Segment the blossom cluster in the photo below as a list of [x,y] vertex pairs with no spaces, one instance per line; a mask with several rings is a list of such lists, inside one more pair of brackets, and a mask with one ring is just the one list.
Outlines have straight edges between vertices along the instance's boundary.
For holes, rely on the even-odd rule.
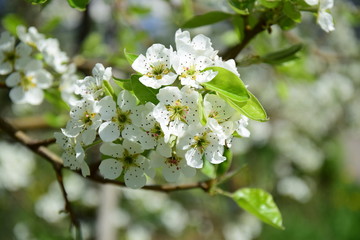
[[213,91],[208,90],[203,84],[211,81],[219,73],[207,68],[212,67],[222,67],[239,77],[234,60],[223,61],[214,50],[210,39],[200,34],[191,39],[189,32],[178,30],[175,36],[176,49],[168,48],[160,44],[155,44],[148,48],[145,55],[139,55],[132,64],[133,69],[138,72],[138,83],[155,94],[156,100],[142,102],[136,97],[140,94],[133,89],[123,89],[115,93],[113,86],[112,69],[99,64],[94,67],[92,75],[76,82],[75,93],[79,95],[81,99],[70,109],[70,120],[62,131],[55,134],[57,141],[64,150],[63,156],[64,164],[72,169],[80,169],[84,176],[90,175],[90,171],[85,159],[86,149],[101,142],[100,151],[104,155],[98,169],[104,178],[122,180],[129,188],[139,188],[145,185],[148,177],[154,177],[156,169],[160,168],[165,179],[169,182],[176,182],[181,174],[190,177],[195,175],[196,170],[203,167],[204,161],[208,161],[212,164],[219,164],[225,161],[224,150],[231,146],[231,141],[234,135],[248,137],[250,134],[246,127],[249,119],[232,108],[227,102]]
[[332,15],[329,12],[330,9],[333,8],[334,4],[334,0],[305,0],[306,3],[311,6],[317,6],[318,8],[317,18],[317,22],[324,31],[327,32],[334,31],[335,29]]
[[42,34],[39,33],[35,27],[26,28],[22,26],[17,26],[17,38],[8,32],[3,32],[0,37],[0,75],[6,75],[5,85],[10,88],[9,98],[15,103],[26,103],[34,105],[38,105],[42,103],[44,98],[44,90],[48,89],[55,86],[59,86],[63,100],[70,104],[75,98],[72,85],[77,78],[75,74],[75,66],[69,63],[69,59],[65,52],[61,51],[58,40],[53,38],[47,38]]

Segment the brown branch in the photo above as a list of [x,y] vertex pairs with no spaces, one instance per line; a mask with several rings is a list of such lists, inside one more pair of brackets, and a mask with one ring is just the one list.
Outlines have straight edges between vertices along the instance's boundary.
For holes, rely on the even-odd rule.
[[64,185],[62,173],[62,166],[60,165],[53,164],[54,169],[56,173],[57,178],[57,182],[58,182],[65,202],[65,212],[68,213],[72,224],[74,225],[77,230],[77,231],[81,231],[80,226],[80,222],[77,217],[75,213],[72,208],[72,206],[67,196],[67,193]]
[[[56,171],[60,171],[63,167],[64,168],[62,159],[43,145],[39,145],[42,141],[36,141],[32,139],[27,135],[23,132],[15,128],[6,120],[0,117],[0,129],[7,133],[11,137],[16,141],[20,143],[28,148],[36,154],[42,157],[53,165]],[[143,189],[164,192],[168,192],[181,190],[200,189],[209,192],[213,184],[213,180],[207,180],[193,183],[178,185],[164,184],[166,185],[147,185],[141,188]],[[85,178],[99,183],[110,184],[121,186],[126,186],[123,182],[113,180],[105,179],[100,176],[94,171],[92,171],[91,175]],[[79,174],[82,173],[79,171],[73,171]]]
[[13,119],[8,119],[8,123],[9,121],[16,129],[23,130],[33,130],[38,129],[51,128],[51,127],[48,123],[43,116],[33,116],[29,117],[24,117]]
[[256,35],[260,33],[266,29],[266,24],[265,20],[261,19],[260,20],[253,28],[248,27],[250,26],[245,26],[244,31],[245,31],[245,35],[243,40],[238,44],[226,50],[222,55],[224,60],[235,59],[237,56],[247,45]]
[[8,88],[5,83],[1,82],[0,83],[0,88],[4,88],[7,89]]

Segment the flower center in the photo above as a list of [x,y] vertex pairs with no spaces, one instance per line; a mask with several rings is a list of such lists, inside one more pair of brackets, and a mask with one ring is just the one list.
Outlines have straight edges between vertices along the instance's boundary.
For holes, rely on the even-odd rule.
[[186,115],[188,112],[190,107],[182,105],[181,101],[180,100],[176,100],[173,105],[166,105],[167,110],[170,112],[170,121],[173,121],[177,119],[185,123],[187,123],[186,119]]
[[87,110],[84,114],[83,119],[83,123],[84,121],[85,125],[87,125],[91,126],[92,124],[92,117],[93,119],[96,115],[96,113],[88,113],[88,112]]
[[202,136],[198,136],[198,135],[194,137],[194,141],[196,141],[190,146],[193,148],[199,149],[200,153],[204,153],[204,152],[206,148],[210,143],[206,138],[206,134],[205,132]]
[[157,121],[155,125],[152,129],[149,130],[151,131],[147,131],[147,134],[150,134],[151,136],[156,138],[157,139],[162,136],[163,136],[163,132],[162,131],[159,123]]
[[163,75],[167,74],[171,71],[163,64],[159,64],[156,66],[152,66],[151,65],[152,69],[153,70],[145,75],[151,78],[156,78],[158,80],[162,79]]
[[166,164],[172,166],[177,166],[177,170],[181,169],[180,168],[179,166],[181,159],[181,158],[174,156],[167,158],[165,161]]
[[131,124],[132,122],[129,116],[131,112],[131,110],[125,111],[120,110],[122,109],[117,109],[117,117],[115,117],[111,120],[114,122],[118,122],[122,130],[127,124]]
[[193,80],[196,80],[197,75],[201,72],[197,70],[196,69],[194,65],[193,65],[189,67],[184,67],[184,71],[180,76],[181,78],[185,78],[189,77]]
[[24,75],[22,77],[21,75],[21,80],[20,84],[23,88],[23,89],[27,91],[28,90],[31,88],[36,87],[36,83],[34,83],[34,78],[32,76],[28,76]]
[[137,166],[137,164],[135,162],[136,158],[140,155],[138,154],[130,154],[127,149],[124,149],[123,158],[119,159],[119,160],[123,162],[125,168],[127,168],[131,166]]

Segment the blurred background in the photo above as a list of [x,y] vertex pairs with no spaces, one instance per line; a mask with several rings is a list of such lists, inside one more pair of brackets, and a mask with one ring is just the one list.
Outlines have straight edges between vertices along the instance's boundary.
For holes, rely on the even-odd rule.
[[[233,145],[234,159],[232,168],[242,167],[241,172],[225,184],[226,189],[234,191],[242,187],[262,188],[271,192],[283,216],[285,231],[278,230],[264,224],[242,210],[232,201],[221,196],[210,196],[201,190],[190,190],[166,194],[142,190],[131,190],[108,185],[95,184],[69,171],[65,171],[65,186],[80,220],[84,239],[128,240],[175,239],[189,240],[193,239],[246,240],[288,239],[297,240],[309,239],[344,240],[359,239],[360,205],[360,4],[357,0],[336,1],[331,12],[334,18],[336,31],[327,34],[317,24],[313,14],[302,14],[302,23],[292,30],[284,31],[273,25],[271,33],[265,32],[258,35],[238,56],[239,70],[242,79],[263,104],[270,118],[266,123],[250,121],[251,138],[235,139]],[[77,64],[80,78],[89,73],[97,61],[113,68],[116,77],[127,77],[132,71],[123,55],[123,49],[137,54],[144,53],[151,44],[158,43],[174,46],[174,35],[179,26],[192,16],[214,10],[231,11],[226,1],[212,0],[91,0],[86,11],[78,11],[70,7],[66,1],[52,0],[41,6],[31,4],[24,0],[0,0],[1,31],[10,29],[20,23],[29,26],[36,26],[40,32],[59,39],[62,48]],[[62,213],[64,202],[51,165],[11,141],[0,131],[0,239],[72,239],[68,215]],[[40,108],[26,105],[11,105],[7,89],[0,89],[0,114],[4,117],[9,117],[31,135],[40,138],[51,137],[66,121],[68,113],[58,111],[45,102]],[[211,38],[214,46],[220,53],[237,42],[237,36],[230,22],[224,21],[216,24],[189,30],[193,36],[201,33]],[[298,58],[282,64],[272,65],[263,63],[249,64],[248,58],[281,49],[292,43],[304,43]],[[207,178],[199,172],[196,179],[183,179],[182,183]],[[52,150],[59,151],[58,146],[52,146]]]

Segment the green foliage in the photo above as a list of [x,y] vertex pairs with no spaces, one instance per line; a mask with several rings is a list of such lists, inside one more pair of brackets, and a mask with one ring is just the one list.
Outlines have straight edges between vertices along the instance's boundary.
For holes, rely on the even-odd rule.
[[286,1],[284,4],[283,9],[284,14],[291,19],[296,22],[299,23],[301,22],[301,14],[296,5],[292,4],[290,1]]
[[262,121],[268,121],[269,119],[264,109],[258,100],[253,94],[248,91],[249,96],[250,94],[250,98],[248,101],[244,102],[239,102],[221,95],[220,96],[228,102],[230,106],[231,106],[240,113],[244,115],[253,120],[264,122]]
[[185,28],[194,28],[198,27],[213,24],[222,21],[231,17],[233,15],[231,14],[219,11],[212,11],[214,12],[209,12],[202,15],[199,15],[195,16],[184,23],[182,27]]
[[125,48],[124,50],[124,54],[126,58],[130,65],[132,65],[132,64],[136,59],[138,56],[138,55],[131,53],[127,52]]
[[242,208],[250,213],[254,215],[264,222],[276,228],[283,230],[284,228],[282,224],[282,218],[281,214],[272,197],[270,194],[261,189],[251,188],[245,188],[238,190],[232,194],[233,200]]
[[224,150],[224,154],[223,154],[226,158],[227,159],[223,162],[217,165],[216,174],[217,177],[223,176],[229,170],[231,166],[232,160],[233,155],[231,149],[227,147],[225,147]]
[[261,57],[261,60],[266,63],[273,64],[279,64],[293,60],[297,58],[296,54],[303,48],[303,45],[301,44],[295,44],[285,49],[271,53]]
[[34,4],[42,4],[47,2],[49,0],[26,0],[26,1],[31,3]]
[[142,76],[140,75],[132,75],[131,78],[131,84],[133,92],[140,102],[142,104],[144,104],[148,102],[152,102],[152,103],[156,104],[160,101],[156,98],[158,91],[159,90],[151,88],[147,87],[140,82],[139,79]]
[[77,9],[81,11],[84,11],[90,0],[67,0],[70,6]]
[[232,72],[224,68],[218,67],[209,67],[204,70],[212,70],[217,72],[216,77],[209,82],[203,83],[206,89],[214,91],[230,99],[235,101],[242,102],[249,100],[250,97],[246,88],[244,84],[240,78]]
[[235,12],[241,15],[248,15],[253,8],[256,0],[228,0],[229,5],[230,5]]
[[123,79],[117,78],[113,76],[113,79],[116,84],[122,89],[130,91],[134,90],[132,89],[131,80],[129,79]]
[[16,30],[17,26],[22,25],[26,26],[25,22],[23,18],[16,14],[7,14],[4,18],[3,16],[2,23],[3,27],[12,34],[15,35],[16,35]]
[[276,8],[281,2],[281,0],[259,0],[259,3],[263,6],[267,8]]

